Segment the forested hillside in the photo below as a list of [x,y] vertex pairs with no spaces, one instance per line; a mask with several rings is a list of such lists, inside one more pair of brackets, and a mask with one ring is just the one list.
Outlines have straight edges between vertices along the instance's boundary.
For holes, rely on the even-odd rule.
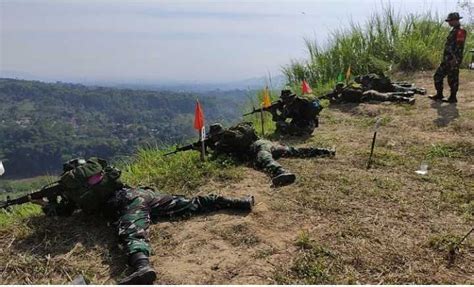
[[242,106],[246,99],[244,90],[236,90],[228,92],[214,91],[206,94],[178,93],[167,91],[147,91],[84,86],[84,85],[61,83],[48,83],[0,78],[0,157],[4,162],[7,172],[5,176],[11,178],[28,177],[57,171],[63,161],[72,157],[96,155],[110,159],[114,157],[130,155],[138,146],[155,145],[167,145],[183,142],[195,136],[192,123],[196,97],[200,99],[208,122],[218,121],[231,122],[238,119],[242,111]]

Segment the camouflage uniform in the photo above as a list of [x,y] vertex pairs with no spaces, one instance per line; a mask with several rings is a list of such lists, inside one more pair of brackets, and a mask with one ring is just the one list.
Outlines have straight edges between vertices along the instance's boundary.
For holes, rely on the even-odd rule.
[[251,145],[250,149],[255,156],[254,164],[259,168],[264,170],[268,173],[274,176],[278,175],[283,169],[282,167],[275,159],[286,157],[306,158],[308,157],[329,156],[333,155],[334,152],[330,150],[321,148],[296,148],[292,147],[269,141],[270,140],[259,139]]
[[263,170],[272,176],[272,181],[275,186],[290,184],[295,181],[295,175],[285,170],[275,159],[282,157],[300,157],[302,158],[324,156],[331,156],[335,155],[335,151],[327,149],[317,148],[295,148],[272,142],[267,140],[259,139],[251,123],[241,123],[233,127],[224,130],[221,124],[215,124],[211,125],[208,139],[206,141],[206,146],[208,146],[216,152],[234,156],[242,160],[246,160],[251,161],[258,168]]
[[[460,25],[453,26],[446,40],[442,61],[433,76],[435,88],[437,92],[435,96],[431,99],[439,100],[443,98],[443,79],[447,76],[451,94],[450,95],[449,101],[455,102],[457,101],[456,97],[459,84],[459,70],[463,57],[463,52],[466,39],[466,31]],[[446,21],[462,19],[461,18],[458,13],[451,13]]]
[[373,73],[372,73],[356,77],[354,81],[360,84],[364,91],[373,90],[383,93],[390,93],[393,95],[408,96],[412,96],[415,94],[427,94],[425,89],[415,87],[414,85],[406,82],[392,82],[389,78],[382,74],[381,75]]
[[[278,108],[269,110],[273,114],[273,119],[276,123],[276,133],[294,135],[298,136],[305,135],[310,135],[319,124],[318,114],[322,109],[318,99],[312,95],[297,96],[293,94],[287,94],[292,92],[288,90],[283,90],[282,93],[281,100],[277,101],[281,104],[274,105]],[[290,122],[285,121],[290,118]]]
[[333,91],[322,98],[328,98],[332,102],[336,103],[343,102],[359,103],[364,102],[378,101],[382,102],[387,101],[395,102],[408,103],[413,104],[415,100],[412,96],[413,96],[413,92],[382,93],[374,90],[370,90],[364,91],[364,89],[358,85],[354,84],[347,86],[343,84],[339,83]]
[[[77,161],[77,166],[71,168],[63,173],[61,180],[63,192],[61,201],[53,200],[43,207],[43,211],[48,215],[60,215],[67,216],[72,214],[77,208],[87,213],[103,215],[114,222],[118,230],[119,237],[126,247],[129,263],[135,270],[132,274],[123,279],[120,283],[129,285],[136,284],[152,284],[156,277],[156,273],[150,265],[148,257],[151,253],[148,236],[148,230],[150,223],[155,222],[160,218],[167,217],[188,215],[225,209],[233,209],[245,211],[251,211],[254,201],[252,196],[241,199],[233,199],[215,195],[199,196],[188,199],[182,196],[161,194],[150,188],[132,188],[121,183],[119,179],[120,171],[108,166],[101,170],[97,169],[99,163],[90,159],[82,162]],[[92,176],[71,178],[64,175],[82,175],[89,170]]]
[[118,213],[117,227],[119,236],[126,246],[128,256],[129,255],[139,252],[149,255],[151,251],[147,233],[150,223],[155,222],[160,218],[164,218],[174,216],[186,216],[205,212],[209,212],[231,207],[228,200],[216,195],[199,196],[188,199],[182,196],[160,194],[149,188],[127,188],[122,189],[115,194],[110,203]]

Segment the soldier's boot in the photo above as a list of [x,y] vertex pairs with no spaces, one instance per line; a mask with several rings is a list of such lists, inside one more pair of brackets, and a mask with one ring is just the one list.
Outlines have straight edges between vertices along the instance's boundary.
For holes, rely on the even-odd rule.
[[413,97],[415,95],[415,91],[407,91],[402,94],[401,95],[401,96],[406,97]]
[[335,148],[330,149],[320,148],[299,148],[297,149],[297,153],[296,155],[300,157],[334,157],[336,153],[336,152]]
[[136,252],[138,253],[133,253],[130,257],[129,261],[130,265],[134,268],[134,272],[120,281],[118,285],[152,285],[156,278],[156,273],[150,265],[149,261],[148,256],[141,252]]
[[388,100],[394,102],[403,103],[407,103],[413,105],[415,102],[415,98],[412,97],[408,97],[399,95],[395,95],[391,94],[393,95],[389,95]]
[[254,196],[247,196],[243,198],[239,199],[231,198],[220,196],[216,199],[216,203],[220,208],[227,209],[233,209],[243,211],[251,211],[254,205],[255,205],[255,201]]
[[291,184],[295,181],[296,177],[294,174],[287,171],[282,168],[280,168],[274,175],[272,179],[273,186],[276,187],[285,186]]
[[451,94],[449,98],[445,100],[442,101],[444,102],[453,103],[457,103],[457,93],[455,92],[453,93],[452,91]]
[[425,88],[416,88],[415,92],[416,90],[416,94],[417,93],[421,95],[426,95],[427,92]]
[[440,93],[438,92],[434,95],[428,97],[431,99],[437,101],[441,101],[443,98],[443,93]]
[[440,101],[442,100],[444,96],[443,95],[443,91],[442,82],[441,84],[437,83],[435,83],[436,91],[437,91],[435,95],[429,96],[429,98],[436,101]]

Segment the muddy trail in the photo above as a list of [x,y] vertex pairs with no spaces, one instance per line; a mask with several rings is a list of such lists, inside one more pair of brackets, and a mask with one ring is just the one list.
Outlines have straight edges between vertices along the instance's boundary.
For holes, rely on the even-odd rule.
[[[474,226],[474,71],[462,71],[458,105],[434,103],[425,96],[417,95],[414,106],[387,103],[333,106],[322,111],[319,129],[307,140],[290,139],[282,142],[299,146],[336,146],[336,158],[312,159],[281,159],[282,165],[298,175],[294,185],[273,189],[266,174],[244,167],[242,180],[229,183],[212,181],[200,188],[199,193],[215,193],[233,196],[254,195],[257,201],[254,211],[248,214],[224,212],[171,221],[158,222],[150,228],[150,238],[154,250],[151,260],[158,274],[157,284],[358,284],[474,284],[474,237],[469,237],[458,247],[456,242]],[[82,274],[95,284],[114,284],[129,272],[123,252],[119,248],[112,228],[92,217],[76,213],[72,218],[61,219],[39,216],[22,220],[20,225],[1,227],[0,232],[0,284],[63,284]],[[366,167],[376,117],[383,118],[371,170]],[[407,79],[433,92],[431,73],[421,73],[414,75],[400,75],[400,79]],[[422,161],[428,161],[429,173],[425,176],[414,174]]]

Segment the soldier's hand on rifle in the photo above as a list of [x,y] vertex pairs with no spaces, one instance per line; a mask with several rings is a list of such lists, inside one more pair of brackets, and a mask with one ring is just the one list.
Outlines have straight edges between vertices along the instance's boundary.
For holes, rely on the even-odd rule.
[[32,199],[30,202],[34,204],[40,205],[41,207],[45,207],[47,204],[47,202],[42,199]]

